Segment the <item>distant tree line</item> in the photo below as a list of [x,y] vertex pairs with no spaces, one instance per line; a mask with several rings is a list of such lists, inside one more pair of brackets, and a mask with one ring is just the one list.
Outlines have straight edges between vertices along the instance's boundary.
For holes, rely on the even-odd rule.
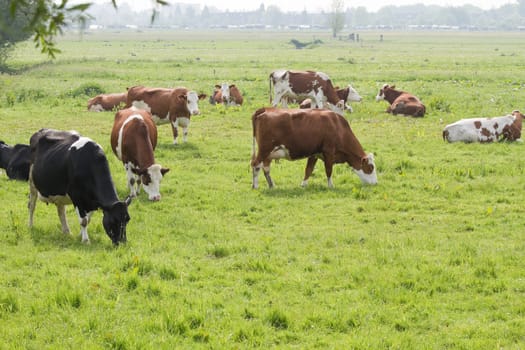
[[[120,5],[117,11],[107,4],[94,5],[88,10],[92,18],[87,24],[94,24],[106,27],[118,27],[127,25],[169,27],[200,28],[221,28],[240,26],[257,27],[268,26],[279,28],[293,26],[332,28],[330,21],[335,17],[326,12],[309,12],[305,10],[294,12],[283,12],[278,7],[261,4],[259,8],[253,11],[239,11],[221,10],[213,7],[177,3],[163,7],[152,24],[150,17],[150,9],[138,14],[125,4]],[[494,9],[486,10],[470,5],[458,7],[430,6],[424,5],[394,6],[386,6],[375,12],[369,12],[365,7],[347,8],[343,11],[343,26],[348,29],[374,27],[400,29],[418,26],[426,27],[435,26],[449,26],[454,27],[505,30],[525,29],[525,0],[515,4],[508,4]]]
[[332,6],[328,13],[323,12],[317,13],[306,11],[283,12],[276,6],[265,7],[263,2],[255,11],[231,11],[205,6],[177,3],[169,5],[166,0],[150,0],[153,8],[136,14],[127,4],[122,4],[117,0],[109,0],[99,6],[88,0],[84,3],[67,0],[0,0],[0,73],[7,71],[6,61],[12,49],[16,43],[32,37],[36,47],[52,58],[61,51],[55,46],[56,38],[68,27],[77,27],[84,28],[88,26],[117,27],[134,26],[138,27],[193,28],[225,28],[232,27],[265,28],[325,28],[332,31],[333,38],[344,28],[352,30],[366,28],[396,29],[446,27],[457,27],[462,29],[525,30],[525,0],[517,0],[517,4],[509,4],[489,10],[485,10],[469,5],[458,7],[450,7],[418,5],[406,6],[386,6],[375,12],[368,12],[365,7],[349,8],[345,7],[345,0],[332,0]]

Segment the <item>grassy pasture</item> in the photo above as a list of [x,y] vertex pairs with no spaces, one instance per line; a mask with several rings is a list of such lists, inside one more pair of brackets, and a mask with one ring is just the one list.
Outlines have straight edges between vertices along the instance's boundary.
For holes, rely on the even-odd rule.
[[[112,153],[108,140],[114,113],[87,113],[85,87],[96,84],[106,92],[118,92],[137,84],[168,87],[182,85],[210,94],[216,82],[235,82],[245,96],[245,106],[230,109],[201,102],[201,115],[192,118],[188,143],[173,147],[170,127],[160,126],[156,161],[171,169],[161,184],[162,201],[151,204],[143,194],[130,205],[129,244],[114,249],[101,226],[101,213],[95,214],[89,227],[91,245],[80,244],[78,221],[72,208],[67,209],[72,237],[62,236],[55,208],[38,202],[33,230],[27,229],[27,184],[0,177],[0,338],[0,349],[110,348],[115,349],[201,348],[518,349],[525,347],[524,178],[523,143],[447,144],[440,137],[444,125],[462,118],[501,115],[524,108],[525,52],[522,33],[392,33],[362,32],[362,44],[329,39],[328,33],[206,32],[141,32],[67,34],[60,43],[63,53],[51,63],[28,43],[19,46],[11,63],[20,74],[0,77],[0,139],[10,144],[27,142],[32,133],[42,127],[75,129],[99,142],[105,149],[120,197],[127,195],[124,168]],[[328,73],[336,85],[352,84],[364,98],[346,117],[364,148],[376,155],[379,185],[364,187],[347,166],[339,165],[334,168],[334,190],[327,189],[323,165],[319,162],[307,189],[300,188],[305,161],[277,163],[271,167],[276,189],[268,190],[262,175],[260,191],[251,190],[251,113],[268,103],[268,74],[278,68],[313,69]],[[429,112],[422,120],[388,115],[385,102],[375,102],[376,90],[386,82],[421,96]],[[296,50],[287,42],[293,38],[304,41],[320,38],[325,43],[313,49]]]

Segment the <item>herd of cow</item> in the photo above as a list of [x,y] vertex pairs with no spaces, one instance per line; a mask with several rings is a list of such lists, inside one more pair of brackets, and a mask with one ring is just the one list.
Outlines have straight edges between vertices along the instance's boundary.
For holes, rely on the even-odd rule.
[[[124,201],[119,201],[111,176],[107,159],[102,149],[96,142],[73,131],[42,129],[32,135],[29,144],[8,145],[0,140],[0,165],[9,178],[29,181],[29,227],[33,225],[33,215],[37,199],[56,205],[63,232],[69,234],[64,205],[73,204],[79,217],[83,242],[89,242],[87,226],[94,211],[102,208],[104,229],[115,245],[126,241],[126,226],[130,219],[127,207],[142,187],[151,201],[160,200],[160,182],[169,169],[155,163],[154,151],[157,143],[157,125],[171,123],[174,143],[178,143],[178,127],[182,128],[183,142],[187,142],[188,128],[191,116],[199,114],[198,101],[207,97],[182,87],[171,89],[134,86],[121,93],[99,95],[88,100],[88,111],[116,111],[110,140],[113,152],[124,165],[130,194]],[[252,188],[258,188],[258,176],[262,168],[269,187],[273,187],[274,183],[270,176],[270,163],[275,159],[285,158],[291,160],[308,158],[302,186],[306,185],[318,159],[324,162],[328,186],[333,188],[332,169],[335,163],[347,163],[365,184],[377,184],[377,177],[373,154],[367,154],[353,133],[348,122],[343,116],[345,110],[352,111],[351,102],[361,101],[361,97],[351,85],[344,88],[334,87],[329,77],[322,72],[281,70],[272,72],[269,77],[270,89],[274,90],[272,107],[260,108],[252,116],[253,139],[252,160]],[[500,117],[464,119],[446,126],[443,131],[443,139],[449,142],[492,142],[504,140],[513,141],[520,139],[523,114],[515,110],[509,115]],[[422,118],[426,112],[424,104],[414,95],[385,84],[376,96],[376,101],[385,100],[390,104],[386,112]],[[216,85],[210,99],[211,104],[242,105],[243,97],[235,84]],[[300,103],[300,109],[287,109],[288,102]]]

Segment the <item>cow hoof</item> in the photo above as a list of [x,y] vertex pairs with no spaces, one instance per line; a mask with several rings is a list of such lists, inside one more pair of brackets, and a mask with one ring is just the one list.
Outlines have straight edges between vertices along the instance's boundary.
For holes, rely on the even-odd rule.
[[82,244],[89,245],[91,244],[90,240],[88,239],[86,240],[82,240]]

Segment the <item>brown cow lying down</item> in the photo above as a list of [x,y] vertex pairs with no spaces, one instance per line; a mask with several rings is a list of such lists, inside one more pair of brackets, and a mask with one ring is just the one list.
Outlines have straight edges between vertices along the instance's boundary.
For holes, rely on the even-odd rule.
[[253,170],[253,189],[258,188],[258,176],[262,167],[270,189],[275,185],[270,176],[270,164],[273,159],[285,158],[291,160],[304,158],[308,159],[302,186],[306,186],[318,158],[323,159],[327,178],[328,187],[333,187],[332,178],[332,166],[337,163],[348,163],[364,184],[377,184],[377,177],[373,154],[366,154],[351,129],[346,119],[333,111],[317,109],[293,109],[261,108],[252,115],[253,139],[253,149],[251,166]]
[[514,110],[511,114],[504,116],[489,118],[479,118],[463,119],[446,126],[443,131],[443,139],[449,142],[455,142],[460,141],[468,143],[471,142],[479,142],[512,141],[520,140],[521,136],[522,123],[524,116],[520,111]]
[[127,93],[115,93],[111,94],[101,94],[94,97],[88,100],[88,103],[87,107],[88,111],[97,112],[107,111],[111,111],[119,108],[121,105],[124,106],[126,102],[127,97]]
[[216,84],[213,94],[210,98],[210,103],[214,105],[223,103],[228,106],[233,106],[242,105],[243,101],[243,98],[241,93],[235,84],[230,84],[224,83],[221,85]]
[[[359,102],[363,99],[354,88],[350,84],[345,88],[340,88],[336,86],[335,88],[338,96],[341,100],[345,102],[344,104],[345,108],[344,109],[352,113],[353,109],[350,104],[350,102]],[[305,109],[308,108],[312,108],[312,101],[309,97],[300,103],[299,108]]]
[[419,117],[423,117],[426,111],[426,109],[422,102],[415,96],[407,92],[395,89],[395,85],[390,86],[386,83],[380,90],[376,97],[376,101],[385,100],[389,102],[390,104],[386,111],[395,115],[399,114],[408,116]]

